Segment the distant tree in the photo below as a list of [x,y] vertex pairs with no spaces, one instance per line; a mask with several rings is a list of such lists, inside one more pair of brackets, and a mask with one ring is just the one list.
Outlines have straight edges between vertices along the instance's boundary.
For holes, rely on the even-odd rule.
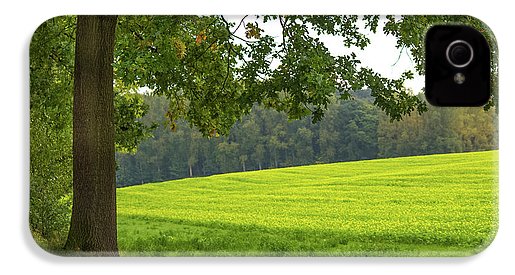
[[200,145],[200,141],[201,135],[197,132],[193,132],[193,130],[190,134],[190,137],[188,141],[189,144],[188,149],[188,157],[187,159],[189,175],[191,177],[193,177],[193,166],[197,164],[198,160],[199,150],[198,146]]
[[288,147],[288,142],[287,133],[285,128],[283,124],[279,124],[272,130],[272,134],[270,138],[269,144],[271,149],[272,159],[273,164],[275,168],[279,167],[280,156],[281,157],[286,155],[286,151]]
[[262,135],[260,132],[259,126],[255,120],[255,119],[253,112],[243,118],[241,122],[237,123],[231,130],[230,136],[240,144],[240,159],[242,166],[243,171],[247,168],[245,164],[249,164],[255,165],[258,161],[255,159],[251,159],[254,155],[255,150]]
[[379,152],[378,156],[383,157],[459,152],[486,150],[497,149],[496,136],[497,131],[496,120],[496,110],[492,109],[485,112],[479,108],[446,108],[429,106],[428,111],[421,115],[415,114],[397,122],[390,122],[383,114],[378,127],[378,140]]
[[313,133],[310,129],[303,127],[299,127],[293,137],[293,145],[295,154],[296,161],[294,161],[294,165],[303,165],[313,163],[314,158],[313,141]]
[[256,146],[252,155],[258,165],[258,169],[261,170],[262,170],[262,165],[265,158],[265,148],[266,144],[258,143]]
[[458,114],[455,115],[455,123],[456,131],[462,145],[463,151],[491,150],[497,148],[498,132],[496,123],[497,119],[497,113],[493,110],[486,112],[482,112],[476,108],[461,108],[455,111]]
[[239,170],[241,160],[239,154],[239,144],[235,143],[231,143],[226,141],[217,144],[216,159],[220,166],[220,172],[224,173],[229,172],[234,172]]
[[324,163],[333,162],[338,160],[338,150],[339,144],[342,138],[340,135],[342,130],[337,126],[338,120],[338,113],[340,102],[335,99],[330,105],[325,115],[324,120],[321,121],[319,125],[319,134],[317,142],[319,149],[319,161]]
[[248,159],[248,156],[245,154],[241,155],[239,157],[240,162],[242,166],[242,171],[245,172],[246,170],[246,165],[245,165]]
[[339,151],[340,160],[353,160],[374,158],[377,154],[377,137],[378,113],[376,109],[369,103],[359,99],[346,102],[339,107],[339,112],[335,122],[341,133],[341,143],[338,153]]

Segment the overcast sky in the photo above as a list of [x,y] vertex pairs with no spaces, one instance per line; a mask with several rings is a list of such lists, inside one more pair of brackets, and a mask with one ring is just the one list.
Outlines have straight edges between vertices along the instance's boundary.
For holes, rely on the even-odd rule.
[[[373,33],[369,31],[363,30],[371,42],[364,50],[354,47],[350,49],[344,47],[341,37],[325,35],[319,37],[334,56],[349,54],[351,51],[355,53],[363,66],[369,67],[383,76],[390,78],[399,78],[404,71],[411,70],[414,74],[414,79],[406,81],[405,86],[410,89],[415,93],[421,93],[424,86],[424,77],[417,74],[414,68],[414,64],[407,50],[402,51],[396,48],[396,39],[392,36],[385,35],[382,31],[382,26],[385,23],[380,20],[377,32]],[[259,27],[263,29],[265,33],[275,38],[278,45],[282,39],[282,30],[279,22],[275,20],[264,24],[259,20]],[[230,22],[236,23],[232,30],[235,30],[244,16],[223,16]],[[243,23],[235,34],[240,37],[245,37],[245,29]],[[256,17],[248,16],[244,21],[245,23],[254,22]],[[148,88],[140,88],[139,92],[144,93],[148,91]],[[236,43],[243,42],[235,40]]]
[[[412,89],[416,93],[422,92],[424,85],[424,77],[417,74],[414,68],[414,63],[406,50],[402,52],[395,47],[396,43],[396,39],[392,36],[383,35],[382,28],[383,22],[380,22],[377,32],[375,34],[369,31],[364,33],[366,33],[371,42],[363,51],[358,48],[348,49],[344,47],[340,37],[332,36],[321,36],[320,38],[333,55],[341,55],[348,54],[353,50],[356,54],[358,59],[361,60],[363,66],[369,67],[386,77],[393,78],[398,78],[405,71],[410,70],[415,74],[415,79],[406,82],[405,86]],[[263,24],[259,24],[260,28],[264,29],[265,33],[277,38],[277,43],[280,43],[281,35],[281,27],[279,22],[274,21]],[[238,25],[243,16],[227,16],[228,21],[233,22]],[[236,34],[241,37],[245,36],[245,30],[243,26],[238,29]],[[256,18],[247,17],[244,22],[253,22]]]

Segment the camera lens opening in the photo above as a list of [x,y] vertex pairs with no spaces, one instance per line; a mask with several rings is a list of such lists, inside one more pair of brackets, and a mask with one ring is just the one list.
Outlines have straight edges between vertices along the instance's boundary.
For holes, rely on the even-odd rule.
[[456,40],[449,44],[446,51],[446,54],[448,62],[455,67],[460,68],[466,67],[473,60],[474,54],[472,46],[468,42],[461,40]]

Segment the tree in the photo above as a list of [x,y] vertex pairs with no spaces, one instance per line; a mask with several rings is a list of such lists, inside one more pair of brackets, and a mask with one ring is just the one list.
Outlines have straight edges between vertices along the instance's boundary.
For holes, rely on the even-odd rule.
[[254,150],[253,157],[257,163],[258,165],[258,169],[261,170],[262,170],[262,164],[264,160],[265,152],[265,147],[263,144],[259,143],[260,144],[257,144]]
[[341,139],[342,143],[338,151],[340,156],[345,156],[344,160],[350,160],[369,159],[374,158],[377,154],[377,131],[378,119],[377,110],[373,108],[370,104],[361,99],[357,99],[350,101],[344,102],[339,109],[338,115],[335,121],[336,126],[341,132]]
[[243,161],[239,158],[238,153],[240,145],[237,143],[224,141],[217,145],[216,156],[217,161],[220,166],[220,170],[222,173],[239,171],[240,163]]
[[308,164],[313,162],[314,155],[313,146],[313,132],[309,129],[305,127],[299,127],[297,131],[293,138],[294,150],[296,161],[293,162],[296,164],[303,165]]
[[283,124],[279,124],[272,130],[272,134],[270,138],[269,143],[272,153],[272,161],[274,165],[273,167],[278,168],[279,166],[279,158],[286,153],[285,152],[285,151],[288,147],[287,133],[285,128]]
[[65,248],[69,250],[82,251],[90,251],[110,255],[117,255],[116,200],[115,159],[114,104],[113,81],[113,69],[111,65],[113,61],[116,21],[116,16],[78,16],[77,23],[74,80],[73,125],[73,205],[70,229]]
[[429,106],[428,111],[421,115],[415,114],[405,118],[401,121],[391,122],[382,114],[377,130],[379,151],[378,156],[386,157],[446,153],[491,150],[497,148],[496,137],[497,130],[496,121],[496,110],[491,110],[485,111],[474,107],[444,108]]
[[[260,136],[261,136],[259,127],[255,120],[255,117],[253,116],[254,112],[252,112],[246,116],[231,129],[231,133],[228,135],[240,144],[240,154],[239,158],[242,166],[242,171],[246,171],[248,167],[254,166],[256,163],[259,167],[259,160],[253,158],[255,157],[259,157],[259,153],[257,156],[254,154],[259,141]],[[256,108],[252,108],[253,111]]]
[[[63,247],[70,221],[71,194],[72,184],[72,101],[74,41],[74,37],[69,35],[75,22],[74,18],[56,18],[42,24],[33,35],[30,46],[30,182],[30,197],[29,226],[34,237],[43,247],[53,250]],[[52,43],[54,38],[60,43]]]
[[199,141],[201,137],[199,133],[197,132],[192,132],[190,136],[188,150],[188,159],[187,159],[189,175],[191,177],[193,177],[193,167],[198,161],[198,157],[199,151],[197,147],[198,146],[200,142]]
[[248,156],[244,154],[245,155],[240,155],[239,158],[240,161],[242,166],[242,171],[244,172],[246,171],[246,167],[245,164],[248,159]]
[[341,102],[337,101],[335,97],[332,101],[325,115],[324,120],[320,122],[319,129],[319,133],[317,142],[319,150],[319,161],[323,163],[333,162],[337,160],[337,148],[341,139],[342,139],[340,135],[341,129],[336,125],[338,121],[338,112]]
[[[128,131],[115,120],[113,83],[129,90],[147,86],[156,95],[165,96],[170,102],[167,116],[173,129],[178,118],[184,118],[206,136],[226,135],[234,123],[256,103],[287,113],[291,120],[310,115],[314,123],[321,120],[332,96],[338,91],[341,99],[350,99],[352,91],[367,87],[371,89],[375,104],[395,121],[414,111],[423,112],[426,108],[424,102],[407,92],[402,83],[413,75],[408,71],[398,79],[388,79],[361,65],[355,55],[333,56],[318,36],[327,34],[340,36],[345,47],[367,47],[369,39],[359,31],[358,22],[364,21],[365,29],[376,32],[379,16],[281,16],[243,17],[240,22],[229,22],[222,16],[157,16],[129,17],[99,16],[78,16],[75,58],[73,172],[74,199],[71,225],[66,249],[97,252],[116,256],[115,164],[114,159],[115,143],[120,134]],[[384,31],[398,37],[399,47],[406,47],[414,51],[420,49],[420,38],[413,44],[412,37],[419,38],[427,26],[443,20],[437,17],[422,18],[416,17],[390,17]],[[276,20],[283,31],[280,41],[265,33],[258,24]],[[140,131],[132,132],[136,141],[144,135]],[[284,142],[278,135],[276,147],[280,150]],[[245,30],[245,38],[236,34],[242,25]],[[461,21],[468,22],[471,18],[463,17]],[[128,118],[120,116],[121,121]]]

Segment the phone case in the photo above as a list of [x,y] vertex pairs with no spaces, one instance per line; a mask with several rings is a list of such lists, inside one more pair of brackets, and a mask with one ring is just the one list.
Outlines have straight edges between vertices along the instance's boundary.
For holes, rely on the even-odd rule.
[[[33,35],[30,47],[30,229],[37,244],[52,254],[71,256],[469,256],[480,252],[492,242],[498,227],[498,154],[497,53],[494,35],[480,20],[467,16],[282,16],[79,16],[58,16],[43,23]],[[434,107],[424,98],[424,36],[429,27],[443,24],[471,25],[485,36],[491,51],[491,100],[483,107]]]

